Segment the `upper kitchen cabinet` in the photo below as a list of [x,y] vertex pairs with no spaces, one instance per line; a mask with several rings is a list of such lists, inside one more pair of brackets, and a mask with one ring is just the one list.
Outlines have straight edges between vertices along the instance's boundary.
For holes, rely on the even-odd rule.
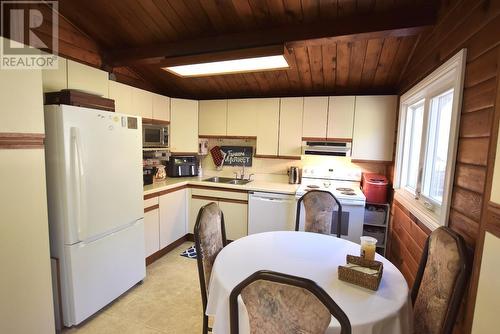
[[265,156],[278,156],[278,140],[280,116],[280,98],[267,98],[265,99],[254,99],[254,107],[257,113],[257,129],[256,133],[257,137],[256,144],[256,155]]
[[350,141],[352,138],[355,109],[355,96],[332,96],[329,98],[328,109],[327,139],[332,140],[346,140]]
[[41,70],[1,70],[0,79],[0,100],[2,103],[0,128],[0,132],[27,133],[44,133],[44,120],[43,105],[42,82],[42,75]]
[[227,136],[227,124],[228,102],[227,100],[203,100],[199,102],[199,136]]
[[328,111],[328,97],[304,97],[303,117],[302,132],[302,136],[306,139],[324,139],[327,133]]
[[109,88],[108,83],[108,73],[104,71],[70,60],[67,60],[67,89],[73,89],[80,90],[105,97],[108,97],[108,92]]
[[44,93],[49,92],[57,92],[64,89],[68,89],[67,78],[67,61],[65,58],[58,56],[58,69],[46,69],[42,70],[42,75],[43,91]]
[[265,100],[263,99],[228,99],[227,114],[227,135],[232,136],[255,137],[257,134],[257,113],[259,105],[258,100]]
[[278,152],[280,157],[300,157],[301,153],[303,121],[303,116],[304,98],[300,97],[295,97],[293,98],[282,98],[280,105],[279,128],[279,147]]
[[137,88],[131,86],[132,94],[132,114],[144,118],[149,119],[153,119],[153,98],[151,93],[147,91]]
[[153,93],[149,93],[152,95],[152,117],[153,119],[158,121],[169,122],[170,120],[170,98],[165,96]]
[[172,153],[194,153],[198,152],[198,101],[185,99],[171,98],[171,106],[170,149]]
[[356,96],[355,109],[354,125],[352,147],[352,159],[358,160],[393,161],[393,152],[396,120],[397,100],[397,96]]
[[132,107],[132,87],[115,81],[109,80],[109,98],[115,100],[115,112],[127,114],[132,115],[137,115]]

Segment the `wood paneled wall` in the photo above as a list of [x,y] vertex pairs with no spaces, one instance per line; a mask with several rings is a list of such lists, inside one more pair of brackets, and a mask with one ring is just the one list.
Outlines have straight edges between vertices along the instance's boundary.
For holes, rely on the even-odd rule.
[[[72,60],[101,69],[104,67],[101,48],[96,42],[63,16],[59,13],[58,18],[58,35],[59,47],[58,54],[63,57]],[[149,82],[143,79],[138,73],[127,67],[120,67],[113,70],[113,72],[116,76],[118,81],[137,87],[152,91],[159,92],[160,90]],[[41,26],[33,30],[42,41],[50,41],[51,37],[52,24],[50,10],[45,4],[41,3],[36,8],[44,13],[44,20]]]
[[[449,223],[451,228],[461,234],[472,249],[476,248],[481,221],[484,215],[487,200],[485,196],[488,171],[492,168],[491,151],[495,146],[492,142],[496,105],[498,97],[498,79],[500,48],[500,0],[463,0],[448,3],[434,29],[421,38],[411,59],[400,86],[400,93],[402,94],[452,56],[462,48],[467,48],[467,60],[460,127],[460,134]],[[420,240],[425,232],[399,203],[394,203],[391,234],[390,258],[401,270],[411,285],[413,283],[419,251],[421,246]],[[477,282],[473,278],[465,309],[465,319],[459,319],[458,332],[470,333],[471,320]]]
[[424,246],[430,230],[422,224],[405,208],[398,202],[394,200],[391,210],[391,225],[389,237],[389,257],[391,261],[402,273],[410,287],[413,285]]

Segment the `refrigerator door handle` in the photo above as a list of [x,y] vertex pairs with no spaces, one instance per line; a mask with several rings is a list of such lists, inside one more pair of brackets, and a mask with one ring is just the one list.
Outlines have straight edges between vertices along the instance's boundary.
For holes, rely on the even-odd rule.
[[86,194],[85,175],[81,144],[80,133],[79,129],[76,127],[71,127],[70,131],[71,135],[72,148],[72,167],[73,183],[75,188],[74,197],[75,195],[74,202],[75,216],[77,231],[77,236],[79,241],[82,241],[86,239]]

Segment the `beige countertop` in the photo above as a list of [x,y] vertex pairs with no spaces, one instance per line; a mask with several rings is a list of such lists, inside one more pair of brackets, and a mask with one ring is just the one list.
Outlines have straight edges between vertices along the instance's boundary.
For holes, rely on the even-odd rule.
[[236,189],[248,191],[257,191],[278,193],[287,194],[295,194],[299,184],[292,184],[282,181],[272,180],[274,181],[262,180],[254,180],[244,185],[234,185],[222,183],[208,182],[202,180],[209,178],[209,176],[205,176],[203,177],[191,177],[169,178],[163,181],[153,183],[153,184],[144,186],[144,195],[150,194],[182,186],[191,185],[207,186],[216,188],[229,189]]

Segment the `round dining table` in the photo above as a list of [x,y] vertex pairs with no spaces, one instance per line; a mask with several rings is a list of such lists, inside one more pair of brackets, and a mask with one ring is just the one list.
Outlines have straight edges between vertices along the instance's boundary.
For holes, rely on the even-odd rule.
[[[314,281],[327,292],[346,314],[350,321],[353,334],[402,334],[411,333],[411,303],[407,283],[398,269],[390,262],[380,255],[376,254],[376,260],[381,261],[384,267],[381,282],[376,292],[338,279],[338,265],[346,265],[346,254],[359,255],[361,245],[332,236],[307,232],[279,231],[253,234],[232,242],[222,249],[214,263],[209,284],[207,307],[205,311],[208,316],[214,317],[213,334],[230,334],[229,297],[233,287],[258,270],[269,270],[310,279]],[[239,298],[238,314],[240,334],[250,334],[248,314],[240,296]],[[340,324],[333,318],[326,333],[340,333]]]

